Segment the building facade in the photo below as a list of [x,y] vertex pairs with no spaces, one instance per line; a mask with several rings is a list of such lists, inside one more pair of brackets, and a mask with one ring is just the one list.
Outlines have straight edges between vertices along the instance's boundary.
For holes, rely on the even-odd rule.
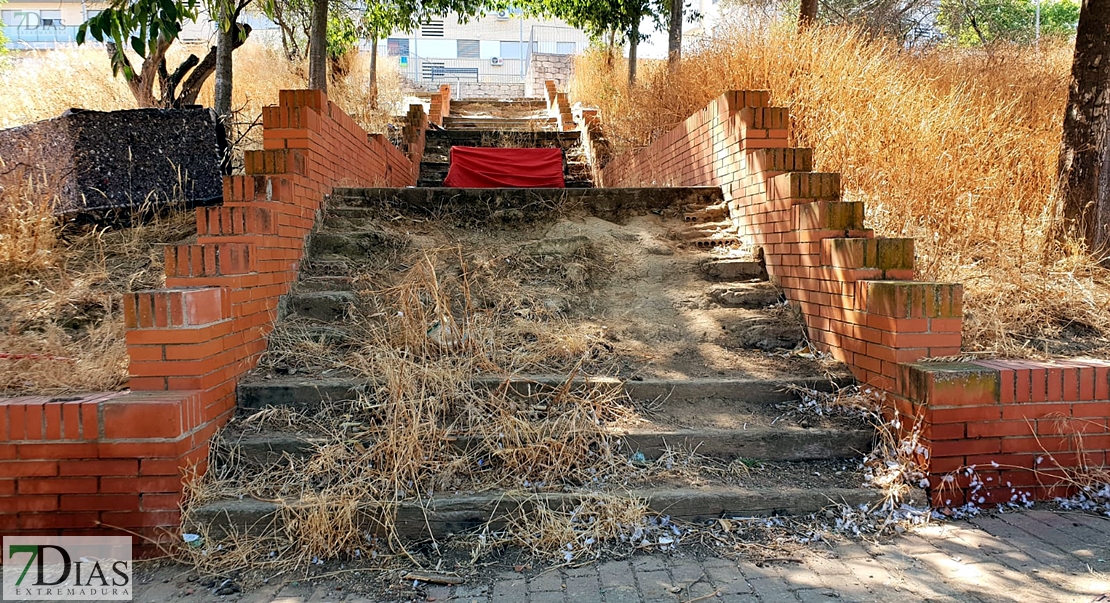
[[456,14],[433,20],[411,33],[397,31],[379,44],[380,56],[395,63],[401,74],[417,89],[434,90],[444,83],[450,84],[462,97],[520,97],[529,92],[527,83],[534,79],[537,69],[550,69],[552,64],[573,63],[566,58],[584,52],[590,41],[585,33],[557,20],[542,20],[526,17],[517,10],[506,10],[463,22]]

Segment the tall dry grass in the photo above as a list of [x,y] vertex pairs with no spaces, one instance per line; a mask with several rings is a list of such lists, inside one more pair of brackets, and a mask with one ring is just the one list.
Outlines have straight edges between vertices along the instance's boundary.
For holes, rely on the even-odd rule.
[[[16,55],[4,73],[5,86],[0,87],[0,129],[55,117],[71,107],[105,111],[136,108],[136,104],[122,76],[112,77],[107,54],[94,46],[54,50],[23,52]],[[306,87],[307,67],[304,62],[290,62],[284,59],[281,50],[250,39],[234,55],[234,81],[232,105],[240,121],[249,124],[259,117],[263,106],[277,103],[278,90]],[[332,83],[331,98],[369,131],[382,131],[390,113],[400,110],[396,105],[401,101],[401,77],[391,61],[378,60],[380,110],[369,110],[369,54],[361,53],[350,58],[350,70],[346,77]],[[176,65],[191,53],[204,57],[208,46],[176,44],[169,53],[169,65]],[[197,99],[199,103],[209,107],[213,103],[214,81],[210,76]]]
[[715,36],[685,55],[681,67],[672,74],[660,62],[642,65],[640,85],[630,90],[619,76],[625,65],[607,66],[603,53],[588,55],[579,60],[573,92],[576,99],[599,106],[608,135],[618,149],[631,150],[663,134],[720,93],[730,89],[770,89],[774,104],[789,107],[793,118],[792,145],[815,148],[816,169],[841,173],[845,198],[867,202],[868,223],[882,235],[916,237],[919,277],[964,283],[966,295],[965,349],[1022,356],[1050,353],[1089,353],[1105,346],[1110,330],[1108,275],[1087,258],[1061,253],[1047,237],[1071,55],[1070,46],[996,47],[983,50],[941,49],[909,53],[890,43],[859,35],[849,28],[819,28],[801,36],[782,24],[724,25]]

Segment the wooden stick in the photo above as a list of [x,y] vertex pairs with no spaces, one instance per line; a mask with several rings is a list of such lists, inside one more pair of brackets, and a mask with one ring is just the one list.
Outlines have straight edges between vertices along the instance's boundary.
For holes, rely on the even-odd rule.
[[464,578],[456,576],[452,576],[441,574],[430,574],[410,572],[402,576],[402,580],[408,581],[411,580],[436,584],[449,585],[456,585],[464,583]]

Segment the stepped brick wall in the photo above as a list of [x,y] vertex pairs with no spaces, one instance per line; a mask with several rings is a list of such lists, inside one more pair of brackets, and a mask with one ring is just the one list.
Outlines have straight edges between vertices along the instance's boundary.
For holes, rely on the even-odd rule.
[[431,96],[428,121],[438,126],[443,127],[444,118],[450,115],[451,91],[450,85],[444,84],[440,86],[439,91]]
[[933,504],[944,506],[1050,498],[1069,490],[1069,476],[1079,469],[1106,464],[1110,443],[1110,362],[1095,360],[1062,360],[1054,362],[992,361],[957,363],[917,362],[925,358],[952,356],[960,353],[963,309],[961,285],[914,281],[914,240],[879,237],[865,227],[863,203],[841,201],[839,174],[813,172],[813,150],[789,147],[790,118],[788,109],[771,105],[768,91],[729,91],[642,150],[615,158],[602,169],[603,186],[721,186],[738,232],[761,249],[769,273],[804,319],[811,342],[847,364],[862,384],[882,393],[892,416],[897,409],[904,429],[919,422],[922,429],[922,457],[929,461]]
[[559,130],[564,131],[571,131],[576,129],[568,95],[566,92],[558,92],[555,80],[546,80],[544,86],[544,96],[550,116],[557,119]]
[[245,153],[246,175],[224,178],[224,205],[197,209],[197,244],[169,246],[165,249],[166,288],[127,294],[124,299],[132,391],[63,398],[31,397],[0,400],[0,431],[6,442],[0,449],[0,533],[24,532],[81,534],[119,527],[156,540],[178,524],[183,482],[192,466],[204,470],[210,436],[232,415],[237,379],[255,365],[266,344],[281,296],[289,290],[324,198],[336,186],[413,186],[418,163],[405,156],[422,154],[426,117],[421,109],[409,112],[404,153],[379,134],[368,134],[318,91],[281,91],[278,105],[263,109],[264,149]]

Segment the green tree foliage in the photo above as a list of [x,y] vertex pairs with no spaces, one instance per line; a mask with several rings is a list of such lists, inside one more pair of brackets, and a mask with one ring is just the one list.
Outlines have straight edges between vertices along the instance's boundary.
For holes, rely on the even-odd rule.
[[[960,45],[973,46],[999,41],[1022,43],[1033,42],[1035,35],[1035,17],[1036,5],[1034,0],[942,0],[937,23],[951,40]],[[1041,3],[1041,36],[1069,37],[1075,34],[1080,7],[1074,0],[1047,0]]]
[[[2,59],[7,53],[7,45],[8,41],[4,33],[3,25],[4,25],[2,20],[0,20],[0,68],[4,67],[4,63]],[[3,6],[5,4],[5,0],[0,0],[0,6]]]
[[[113,0],[108,7],[79,26],[76,38],[77,44],[83,44],[90,38],[106,43],[114,76],[122,73],[137,103],[144,107],[171,107],[194,103],[204,82],[216,68],[217,51],[214,46],[203,60],[194,55],[188,57],[171,72],[167,66],[166,55],[170,47],[178,38],[185,20],[195,20],[198,10],[198,0]],[[228,25],[233,48],[241,45],[251,30],[247,25]],[[142,59],[141,67],[136,69],[127,53],[128,48]],[[248,0],[236,0],[232,17],[236,16]],[[158,83],[157,95],[154,87]]]
[[670,0],[534,0],[525,7],[542,15],[559,17],[572,26],[583,30],[595,41],[607,41],[611,56],[616,41],[623,40],[629,43],[629,84],[635,83],[638,44],[646,38],[640,32],[640,25],[644,18],[650,17],[658,30],[666,27],[670,12]]
[[184,21],[195,19],[197,14],[197,0],[117,0],[98,14],[92,17],[78,28],[76,39],[78,45],[85,43],[88,36],[102,42],[114,42],[111,54],[113,74],[118,74],[121,70],[130,81],[136,75],[125,54],[125,48],[130,47],[135,53],[144,58],[153,53],[164,52],[163,45],[167,46],[179,37]]

